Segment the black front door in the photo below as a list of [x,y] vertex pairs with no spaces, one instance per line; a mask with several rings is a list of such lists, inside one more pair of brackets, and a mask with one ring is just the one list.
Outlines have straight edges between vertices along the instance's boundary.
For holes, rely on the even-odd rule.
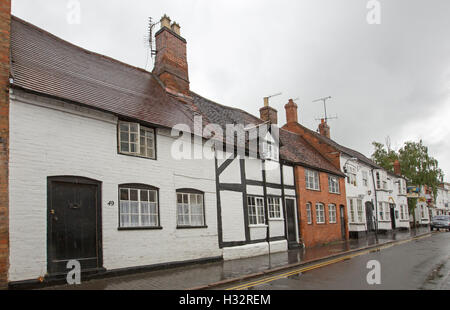
[[395,211],[395,204],[390,204],[390,209],[391,225],[393,230],[397,229],[396,228],[396,224]]
[[345,213],[345,208],[342,204],[340,207],[340,215],[341,231],[342,239],[345,240],[346,240],[346,230]]
[[287,229],[287,233],[288,245],[290,248],[293,247],[298,246],[297,241],[297,233],[295,215],[295,204],[295,199],[289,199],[289,198],[285,200],[286,202],[286,213]]
[[67,266],[67,262],[71,260],[76,260],[80,262],[82,271],[94,270],[102,267],[101,238],[101,187],[100,182],[80,177],[50,177],[48,182],[48,271],[50,275],[64,274],[68,272]]
[[368,201],[368,202],[365,203],[366,214],[367,230],[369,232],[373,231],[375,230],[374,219],[373,211],[374,211],[372,203]]

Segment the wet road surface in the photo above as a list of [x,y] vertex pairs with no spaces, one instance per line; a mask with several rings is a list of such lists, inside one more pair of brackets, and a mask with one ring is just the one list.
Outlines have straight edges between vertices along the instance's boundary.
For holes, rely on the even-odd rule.
[[[450,233],[442,232],[424,238],[386,247],[378,251],[352,257],[342,261],[304,272],[294,272],[302,269],[297,267],[291,270],[290,275],[279,278],[275,275],[270,276],[224,287],[217,289],[279,290],[325,290],[332,289],[355,290],[363,290],[386,289],[390,290],[403,289],[439,289],[450,290]],[[380,261],[381,279],[381,284],[369,285],[366,278],[369,271],[366,264],[372,260]],[[287,275],[289,270],[282,272]]]

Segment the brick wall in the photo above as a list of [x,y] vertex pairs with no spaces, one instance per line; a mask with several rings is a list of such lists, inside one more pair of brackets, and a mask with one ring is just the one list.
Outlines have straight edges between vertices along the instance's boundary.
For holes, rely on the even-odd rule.
[[0,289],[6,287],[8,279],[9,257],[9,207],[8,184],[9,141],[9,76],[10,54],[10,24],[11,0],[2,0],[0,3]]
[[156,44],[156,49],[157,51],[155,65],[153,72],[159,77],[166,87],[173,91],[180,93],[189,95],[189,87],[188,66],[187,61],[186,40],[168,28],[164,27],[155,34]]
[[[346,233],[346,237],[348,240],[348,231],[347,227],[348,219],[346,209],[345,179],[340,177],[340,194],[335,194],[329,193],[328,182],[328,174],[323,172],[319,172],[320,182],[320,191],[310,190],[306,189],[305,174],[305,167],[297,166],[295,170],[297,183],[296,185],[298,193],[298,208],[300,215],[300,231],[302,240],[306,247],[311,247],[339,240],[342,240],[340,214],[340,206],[344,205],[344,216],[346,223],[345,227]],[[316,203],[323,203],[325,207],[325,224],[317,224],[315,208]],[[330,223],[328,208],[329,204],[336,204],[336,223]],[[312,213],[312,224],[307,224],[307,218],[306,205],[309,201],[312,205],[311,209]]]
[[267,106],[260,109],[260,118],[264,121],[270,121],[271,124],[277,124],[277,110],[271,107]]

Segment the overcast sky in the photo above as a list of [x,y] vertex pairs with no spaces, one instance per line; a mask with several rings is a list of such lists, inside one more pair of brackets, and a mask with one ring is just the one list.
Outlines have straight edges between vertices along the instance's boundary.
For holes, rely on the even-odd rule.
[[[148,48],[145,43],[148,16],[157,21],[165,13],[181,25],[181,36],[186,37],[191,90],[219,103],[244,109],[258,116],[264,97],[282,91],[282,96],[272,98],[270,104],[279,111],[279,124],[285,124],[284,106],[290,98],[298,98],[300,123],[316,131],[324,106],[312,100],[332,95],[327,107],[329,116],[337,115],[338,119],[330,120],[332,138],[345,146],[353,148],[368,156],[372,155],[372,141],[385,142],[388,135],[393,148],[398,149],[404,141],[422,139],[429,146],[431,155],[438,159],[448,182],[450,175],[450,0],[381,0],[381,24],[367,23],[368,0],[317,0],[291,1],[180,0],[176,1],[112,0],[79,0],[81,7],[81,24],[68,24],[68,5],[72,0],[12,0],[13,14],[81,47],[109,56],[138,67],[145,68]],[[146,69],[152,70],[151,61]]]

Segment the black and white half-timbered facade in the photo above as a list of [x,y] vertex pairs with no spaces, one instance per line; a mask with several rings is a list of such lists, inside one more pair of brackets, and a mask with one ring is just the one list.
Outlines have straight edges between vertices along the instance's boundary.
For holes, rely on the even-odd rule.
[[245,152],[239,153],[238,149],[233,152],[223,150],[216,150],[216,184],[218,211],[218,230],[219,245],[223,250],[223,259],[232,259],[278,252],[287,250],[289,246],[298,246],[296,195],[293,164],[287,160],[285,154],[280,152],[280,143],[282,144],[278,128],[239,109],[232,108],[221,105],[194,94],[194,103],[201,113],[211,121],[222,126],[224,133],[226,125],[233,124],[240,124],[245,131],[255,131],[257,137],[256,150],[252,155],[251,143],[252,139],[247,136]]

